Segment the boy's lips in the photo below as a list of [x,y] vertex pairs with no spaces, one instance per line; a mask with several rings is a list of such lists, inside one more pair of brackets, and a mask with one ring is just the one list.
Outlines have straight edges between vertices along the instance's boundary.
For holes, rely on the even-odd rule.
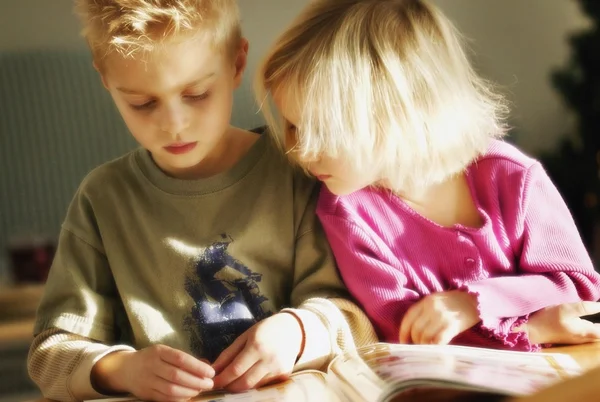
[[192,150],[196,147],[197,143],[198,142],[188,142],[186,143],[175,143],[164,147],[165,150],[170,153],[178,155],[179,154],[183,154],[188,152]]

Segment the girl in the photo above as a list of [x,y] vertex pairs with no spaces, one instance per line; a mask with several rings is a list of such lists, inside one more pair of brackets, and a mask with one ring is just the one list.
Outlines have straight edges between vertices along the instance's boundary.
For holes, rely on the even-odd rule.
[[[448,343],[533,351],[542,337],[531,339],[524,330],[530,314],[549,306],[580,301],[596,301],[600,295],[600,276],[596,273],[565,203],[540,164],[504,141],[506,103],[471,67],[455,27],[438,9],[420,0],[314,0],[276,43],[259,76],[259,100],[270,92],[284,123],[276,137],[299,165],[323,182],[317,212],[327,234],[346,285],[368,313],[383,341],[444,344]],[[276,123],[267,108],[267,119]]]

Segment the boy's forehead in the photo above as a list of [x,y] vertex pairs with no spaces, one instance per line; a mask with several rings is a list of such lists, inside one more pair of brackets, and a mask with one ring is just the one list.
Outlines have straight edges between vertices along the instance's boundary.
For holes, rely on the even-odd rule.
[[104,68],[107,77],[115,86],[128,92],[142,92],[198,83],[220,74],[227,68],[222,52],[218,52],[209,41],[192,38],[188,40],[164,42],[150,51],[139,52],[129,56],[113,52],[105,57]]

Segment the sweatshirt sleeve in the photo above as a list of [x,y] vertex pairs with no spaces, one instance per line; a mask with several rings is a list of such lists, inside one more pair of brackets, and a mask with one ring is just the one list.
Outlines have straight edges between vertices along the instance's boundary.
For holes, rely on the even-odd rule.
[[600,296],[600,277],[594,268],[569,211],[560,194],[540,164],[533,164],[522,178],[520,204],[515,214],[515,223],[511,241],[517,260],[518,275],[490,278],[464,285],[468,291],[476,295],[483,324],[497,322],[498,318],[517,317],[525,316],[547,306],[580,301],[596,301]]
[[78,190],[71,204],[60,234],[57,250],[48,279],[44,287],[44,294],[37,311],[34,332],[35,337],[28,358],[29,375],[38,386],[45,397],[54,400],[81,400],[101,397],[91,386],[90,375],[93,365],[108,353],[121,350],[134,350],[128,346],[107,346],[117,343],[118,320],[120,316],[119,297],[97,227],[97,223],[90,199],[83,187]]
[[126,350],[131,351],[135,349],[124,345],[109,346],[95,342],[85,337],[56,329],[48,329],[35,337],[29,352],[27,365],[29,376],[37,384],[45,398],[58,401],[70,401],[103,398],[108,396],[98,393],[91,384],[91,371],[94,364],[109,353]]
[[304,347],[295,367],[295,371],[308,368],[321,369],[337,354],[377,341],[373,326],[365,314],[353,301],[339,275],[331,250],[315,212],[318,188],[315,188],[304,210],[296,241],[294,276],[293,287],[290,300],[291,308],[282,310],[294,313],[304,328]]

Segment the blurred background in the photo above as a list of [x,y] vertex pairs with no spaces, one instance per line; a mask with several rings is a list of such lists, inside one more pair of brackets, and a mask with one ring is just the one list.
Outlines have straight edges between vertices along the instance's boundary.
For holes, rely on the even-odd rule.
[[[69,202],[81,180],[95,166],[123,154],[135,146],[93,69],[85,43],[79,35],[79,25],[72,12],[72,0],[1,0],[0,5],[0,346],[0,402],[36,397],[36,390],[26,377],[25,364],[33,317],[53,255],[56,239]],[[541,159],[569,204],[590,253],[595,259],[598,252],[598,146],[600,130],[600,43],[598,30],[600,0],[432,0],[449,16],[468,39],[474,54],[475,65],[481,74],[498,83],[512,103],[511,140],[531,155]],[[249,66],[244,85],[237,92],[232,124],[247,128],[259,127],[263,122],[255,106],[251,90],[251,78],[260,59],[277,34],[309,0],[239,0],[243,18],[243,29],[251,44]]]

